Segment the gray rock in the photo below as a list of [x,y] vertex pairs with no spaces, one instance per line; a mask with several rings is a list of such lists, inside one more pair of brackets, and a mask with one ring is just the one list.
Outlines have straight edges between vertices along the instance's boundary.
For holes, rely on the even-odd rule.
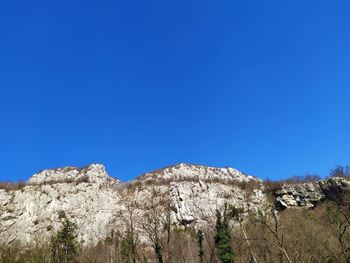
[[[93,164],[82,169],[70,167],[46,170],[33,175],[22,190],[12,191],[0,190],[0,233],[2,237],[1,242],[8,243],[16,241],[30,245],[39,240],[47,239],[60,228],[64,216],[77,223],[78,240],[84,245],[91,245],[96,244],[110,235],[112,231],[124,231],[128,210],[131,206],[134,212],[136,225],[141,227],[144,222],[145,215],[151,213],[154,207],[158,211],[157,218],[169,218],[172,225],[189,226],[196,228],[204,227],[215,222],[215,213],[217,209],[222,209],[225,203],[244,209],[243,219],[249,213],[258,213],[263,212],[273,207],[272,203],[268,198],[261,180],[252,176],[244,174],[233,168],[219,168],[196,165],[181,164],[169,167],[145,174],[130,182],[122,183],[107,174],[103,165],[99,164]],[[348,180],[333,178],[332,179],[304,184],[287,184],[275,192],[277,202],[281,208],[303,207],[307,208],[324,199],[337,193],[336,189],[348,187]],[[140,241],[147,242],[146,238],[140,234]]]
[[[60,228],[64,215],[78,225],[78,240],[85,245],[95,244],[104,239],[114,230],[123,230],[128,206],[132,205],[140,225],[153,205],[159,208],[167,202],[171,208],[170,217],[172,224],[198,226],[215,222],[215,211],[222,208],[226,203],[245,208],[246,211],[255,211],[264,210],[269,203],[262,189],[262,181],[252,176],[246,175],[232,168],[219,168],[182,164],[170,167],[146,174],[133,181],[126,183],[121,183],[107,174],[103,165],[94,164],[82,169],[70,167],[46,170],[33,175],[24,189],[16,191],[0,191],[0,232],[2,237],[2,242],[9,243],[16,240],[26,244],[32,244],[37,240],[47,239]],[[165,209],[160,212],[159,216],[164,217]],[[254,189],[249,189],[248,184],[252,184]],[[146,238],[140,236],[141,240]]]
[[294,184],[284,184],[281,189],[275,191],[276,200],[283,208],[296,207],[314,207],[315,204],[331,196],[336,194],[349,186],[349,180],[342,178],[337,177],[329,178],[329,179],[306,183]]

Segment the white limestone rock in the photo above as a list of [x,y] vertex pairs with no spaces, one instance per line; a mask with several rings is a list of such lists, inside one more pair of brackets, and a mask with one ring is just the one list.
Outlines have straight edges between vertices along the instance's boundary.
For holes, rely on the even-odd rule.
[[99,184],[110,185],[115,185],[121,182],[111,177],[106,173],[105,168],[102,164],[92,164],[84,168],[70,167],[66,167],[62,168],[52,169],[45,170],[35,174],[29,179],[28,184],[32,185],[39,184],[51,183],[64,182],[70,182],[87,181]]
[[139,179],[147,181],[152,180],[160,180],[164,181],[169,180],[174,181],[185,180],[189,181],[193,180],[197,181],[199,180],[216,182],[214,181],[227,182],[237,181],[240,182],[246,182],[254,180],[262,181],[250,175],[245,174],[233,168],[228,167],[222,168],[212,167],[200,165],[196,165],[180,163],[180,164],[168,167],[145,174],[138,178]]
[[[0,228],[1,242],[8,244],[17,241],[27,244],[33,244],[37,240],[47,239],[60,228],[64,215],[78,225],[78,240],[84,245],[97,244],[99,240],[104,240],[112,231],[123,230],[128,207],[132,204],[141,226],[146,214],[151,212],[152,206],[156,206],[160,217],[164,217],[167,209],[167,203],[171,208],[169,216],[172,223],[179,226],[188,225],[195,227],[215,222],[215,211],[222,208],[226,202],[252,212],[266,209],[270,204],[262,190],[262,181],[252,176],[246,175],[232,168],[218,168],[195,165],[180,164],[146,174],[128,183],[122,183],[108,176],[103,165],[94,164],[84,168],[68,167],[43,171],[32,176],[25,187],[21,190],[11,191],[0,190]],[[141,234],[140,239],[146,241]]]
[[337,198],[337,194],[342,191],[350,187],[350,182],[348,179],[337,177],[333,177],[328,179],[305,183],[286,184],[282,185],[281,189],[277,190],[274,194],[275,194],[277,203],[283,208],[303,207],[312,208],[318,203],[326,199]]

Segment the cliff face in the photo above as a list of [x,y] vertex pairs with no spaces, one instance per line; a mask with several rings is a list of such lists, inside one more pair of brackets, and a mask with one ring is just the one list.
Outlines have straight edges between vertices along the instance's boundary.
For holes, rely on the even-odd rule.
[[[93,164],[82,169],[71,167],[46,170],[32,176],[23,189],[8,191],[0,189],[0,226],[1,242],[9,244],[16,241],[26,244],[30,244],[48,238],[60,228],[62,220],[65,216],[78,225],[78,240],[84,245],[91,245],[103,240],[113,232],[124,230],[131,213],[136,227],[142,227],[144,220],[152,215],[156,218],[168,220],[170,224],[180,226],[189,225],[196,228],[203,227],[209,224],[215,224],[215,209],[220,209],[227,203],[244,209],[246,214],[265,210],[273,206],[272,202],[267,197],[262,181],[254,177],[242,173],[232,168],[217,168],[194,165],[181,164],[148,173],[130,182],[122,183],[107,174],[103,165],[99,164]],[[285,185],[275,193],[276,200],[279,205],[286,208],[303,206],[310,207],[328,196],[329,190],[347,186],[347,181],[342,179],[330,181],[321,181],[309,184]]]
[[[269,204],[263,190],[262,181],[252,176],[246,175],[232,168],[219,168],[182,164],[174,166],[143,175],[131,183],[139,186],[136,191],[132,193],[131,198],[147,210],[151,204],[153,189],[161,191],[161,199],[165,200],[169,200],[172,221],[179,225],[201,225],[215,222],[214,216],[217,209],[221,209],[225,203],[244,208],[247,212],[250,211],[255,213],[259,210],[264,210]],[[148,198],[141,198],[144,196],[148,196]]]
[[[48,237],[59,228],[63,217],[67,217],[78,224],[78,239],[84,244],[95,244],[106,237],[113,231],[122,230],[128,210],[132,206],[135,219],[141,222],[145,215],[156,208],[159,217],[163,217],[165,212],[170,210],[169,217],[172,224],[200,226],[214,221],[215,210],[221,208],[226,202],[253,211],[264,208],[268,203],[262,191],[261,181],[251,176],[245,175],[232,168],[214,168],[182,164],[170,167],[146,174],[133,181],[123,184],[107,175],[103,166],[99,164],[94,164],[82,169],[68,167],[43,171],[32,176],[25,187],[20,190],[12,191],[0,190],[0,224],[1,242],[11,243],[17,240],[23,243],[28,243]],[[252,185],[251,189],[244,189],[248,184]]]
[[283,209],[285,208],[298,207],[305,207],[312,208],[318,203],[326,199],[338,199],[341,192],[349,188],[350,184],[349,180],[339,177],[334,177],[326,180],[321,180],[307,183],[293,184],[286,184],[282,185],[280,189],[275,192],[276,201],[278,206]]
[[22,190],[10,191],[0,190],[0,223],[1,241],[8,243],[12,243],[16,240],[25,243],[31,243],[36,240],[42,240],[59,228],[62,218],[66,216],[76,222],[79,227],[79,240],[94,243],[107,234],[109,230],[109,223],[120,206],[120,200],[112,187],[120,182],[106,175],[103,165],[91,165],[84,169],[79,169],[70,167],[52,170],[47,170],[34,175],[30,179],[27,184]]

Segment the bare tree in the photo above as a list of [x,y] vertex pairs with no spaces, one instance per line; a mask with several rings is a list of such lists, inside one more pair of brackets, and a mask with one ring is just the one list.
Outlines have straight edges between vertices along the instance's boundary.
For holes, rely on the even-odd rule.
[[285,257],[289,263],[293,263],[292,262],[291,258],[287,251],[283,232],[280,228],[280,224],[277,215],[277,211],[272,208],[270,211],[269,217],[265,216],[267,215],[260,214],[260,217],[256,219],[257,224],[258,223],[270,233],[272,238],[264,238],[265,241],[271,244],[276,248],[278,249],[279,253],[279,263],[283,263],[283,258]]
[[164,259],[164,252],[163,237],[164,229],[167,235],[166,242],[169,246],[170,240],[170,216],[165,212],[169,211],[169,200],[163,198],[159,198],[159,194],[153,186],[152,191],[152,195],[150,199],[150,203],[148,208],[146,212],[144,213],[143,218],[141,225],[141,229],[151,243],[158,262],[163,263]]

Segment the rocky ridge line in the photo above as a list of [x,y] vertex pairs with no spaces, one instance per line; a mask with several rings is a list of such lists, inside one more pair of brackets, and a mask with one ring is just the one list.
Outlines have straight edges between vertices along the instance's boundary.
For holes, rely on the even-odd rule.
[[[138,220],[142,220],[145,214],[154,206],[162,211],[162,205],[167,201],[171,210],[169,215],[172,224],[180,226],[185,225],[190,225],[194,227],[207,224],[214,221],[215,211],[228,202],[237,206],[243,206],[248,211],[255,211],[263,209],[268,202],[261,188],[261,181],[254,177],[246,175],[232,168],[217,168],[194,165],[180,164],[153,172],[127,183],[121,183],[107,174],[103,165],[99,164],[93,164],[84,168],[69,167],[45,170],[33,175],[23,189],[12,191],[0,190],[0,233],[2,237],[1,241],[8,244],[16,241],[28,244],[40,239],[47,238],[59,229],[62,220],[65,216],[78,224],[78,239],[84,245],[95,244],[104,239],[113,231],[117,229],[122,230],[125,222],[124,217],[128,207],[133,204]],[[251,182],[255,185],[253,191],[242,189],[241,184]]]
[[[1,242],[10,244],[16,241],[26,244],[32,244],[39,240],[49,238],[61,225],[62,218],[66,217],[78,224],[78,239],[82,245],[96,244],[107,237],[114,231],[118,230],[123,231],[128,210],[132,206],[138,225],[142,225],[145,215],[155,207],[159,212],[160,217],[165,216],[166,208],[170,208],[169,218],[172,225],[200,228],[215,223],[215,211],[222,208],[227,203],[242,208],[248,213],[257,213],[273,208],[273,203],[269,198],[262,180],[246,174],[232,168],[217,168],[198,165],[180,164],[168,167],[143,175],[136,179],[129,182],[123,183],[109,176],[102,164],[93,164],[83,168],[69,167],[45,170],[33,175],[23,189],[7,191],[0,188],[0,228]],[[327,181],[320,181],[302,184],[284,184],[275,193],[275,200],[282,208],[303,207],[311,207],[330,196],[341,189],[347,188],[350,182],[345,179],[332,178]]]

